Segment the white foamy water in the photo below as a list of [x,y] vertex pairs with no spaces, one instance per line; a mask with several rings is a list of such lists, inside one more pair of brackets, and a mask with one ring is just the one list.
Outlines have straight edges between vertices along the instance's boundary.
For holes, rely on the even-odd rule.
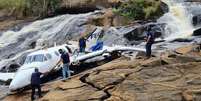
[[173,40],[177,38],[186,38],[192,35],[195,28],[192,24],[192,12],[188,11],[196,8],[201,10],[201,7],[197,7],[201,5],[197,4],[195,4],[191,3],[191,5],[187,5],[187,3],[184,3],[184,0],[162,0],[168,5],[169,9],[169,12],[165,14],[159,19],[158,20],[159,23],[163,23],[167,24],[165,28],[164,36],[165,40]]

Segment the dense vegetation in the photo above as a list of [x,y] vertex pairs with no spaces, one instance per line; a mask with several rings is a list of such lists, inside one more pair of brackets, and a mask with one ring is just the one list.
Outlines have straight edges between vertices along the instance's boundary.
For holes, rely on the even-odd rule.
[[[43,17],[50,16],[48,15],[54,14],[57,9],[60,9],[61,5],[63,2],[63,0],[0,0],[0,10],[4,10],[7,14],[7,11],[9,16],[22,17],[30,16]],[[114,12],[121,15],[126,17],[130,19],[137,20],[152,19],[161,15],[162,13],[160,6],[161,5],[161,1],[159,0],[128,0],[128,2],[121,3],[118,7],[114,9]],[[91,0],[90,2],[92,2]]]
[[136,20],[153,19],[155,17],[160,16],[162,13],[160,6],[161,5],[161,1],[159,0],[130,0],[127,2],[125,2],[121,4],[118,8],[114,9],[114,12],[126,17],[130,18],[131,19]]
[[41,17],[46,16],[50,13],[54,12],[59,6],[62,0],[0,0],[0,10],[5,10],[15,16],[28,16],[26,15],[33,16],[37,16]]

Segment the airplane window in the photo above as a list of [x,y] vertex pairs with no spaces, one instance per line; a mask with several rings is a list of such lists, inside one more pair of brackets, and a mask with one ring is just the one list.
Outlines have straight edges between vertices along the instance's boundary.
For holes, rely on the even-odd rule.
[[52,58],[51,54],[46,54],[47,58],[50,59]]
[[55,53],[55,55],[59,56],[59,54],[56,50]]
[[44,55],[42,54],[38,54],[40,55],[34,55],[32,61],[33,62],[43,62],[44,60]]
[[32,56],[28,56],[25,61],[25,64],[31,63]]

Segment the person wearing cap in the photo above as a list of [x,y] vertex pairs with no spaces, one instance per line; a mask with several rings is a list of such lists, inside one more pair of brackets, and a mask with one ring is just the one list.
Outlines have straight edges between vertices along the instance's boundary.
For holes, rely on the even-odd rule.
[[66,77],[67,79],[66,72],[69,78],[70,76],[70,71],[69,67],[70,63],[70,59],[69,54],[64,51],[61,49],[59,49],[59,53],[61,54],[61,59],[59,60],[63,63],[62,72],[63,78],[65,81]]

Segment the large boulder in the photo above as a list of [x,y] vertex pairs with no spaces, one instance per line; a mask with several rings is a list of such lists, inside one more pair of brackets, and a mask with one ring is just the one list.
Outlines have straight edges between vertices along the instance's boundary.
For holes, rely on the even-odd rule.
[[[184,91],[181,89],[189,89],[193,90],[193,85],[198,85],[200,84],[195,82],[197,80],[191,80],[192,77],[195,77],[199,75],[196,75],[196,69],[199,69],[199,62],[198,64],[192,63],[186,64],[168,65],[164,66],[150,67],[139,67],[139,71],[136,72],[128,76],[122,83],[117,86],[112,90],[109,92],[113,95],[106,101],[122,101],[122,100],[129,101],[148,101],[151,99],[155,101],[162,101],[160,100],[169,101],[183,101],[183,99],[189,99],[188,95],[181,93]],[[193,99],[197,99],[200,97],[196,96],[193,96]],[[195,66],[192,68],[187,68],[192,65],[193,66]],[[192,76],[190,77],[186,77],[187,75]],[[193,95],[197,93],[192,93]],[[194,83],[190,83],[190,82],[194,82]],[[121,99],[121,100],[117,100],[117,99]],[[195,100],[198,101],[200,100]]]
[[150,27],[153,29],[151,30],[155,32],[154,37],[156,38],[161,37],[163,29],[163,24],[153,23],[149,23],[147,24],[143,24],[138,26],[134,28],[132,28],[134,29],[123,36],[128,39],[130,41],[140,41],[145,40],[143,39],[147,36],[146,35],[145,31]]

